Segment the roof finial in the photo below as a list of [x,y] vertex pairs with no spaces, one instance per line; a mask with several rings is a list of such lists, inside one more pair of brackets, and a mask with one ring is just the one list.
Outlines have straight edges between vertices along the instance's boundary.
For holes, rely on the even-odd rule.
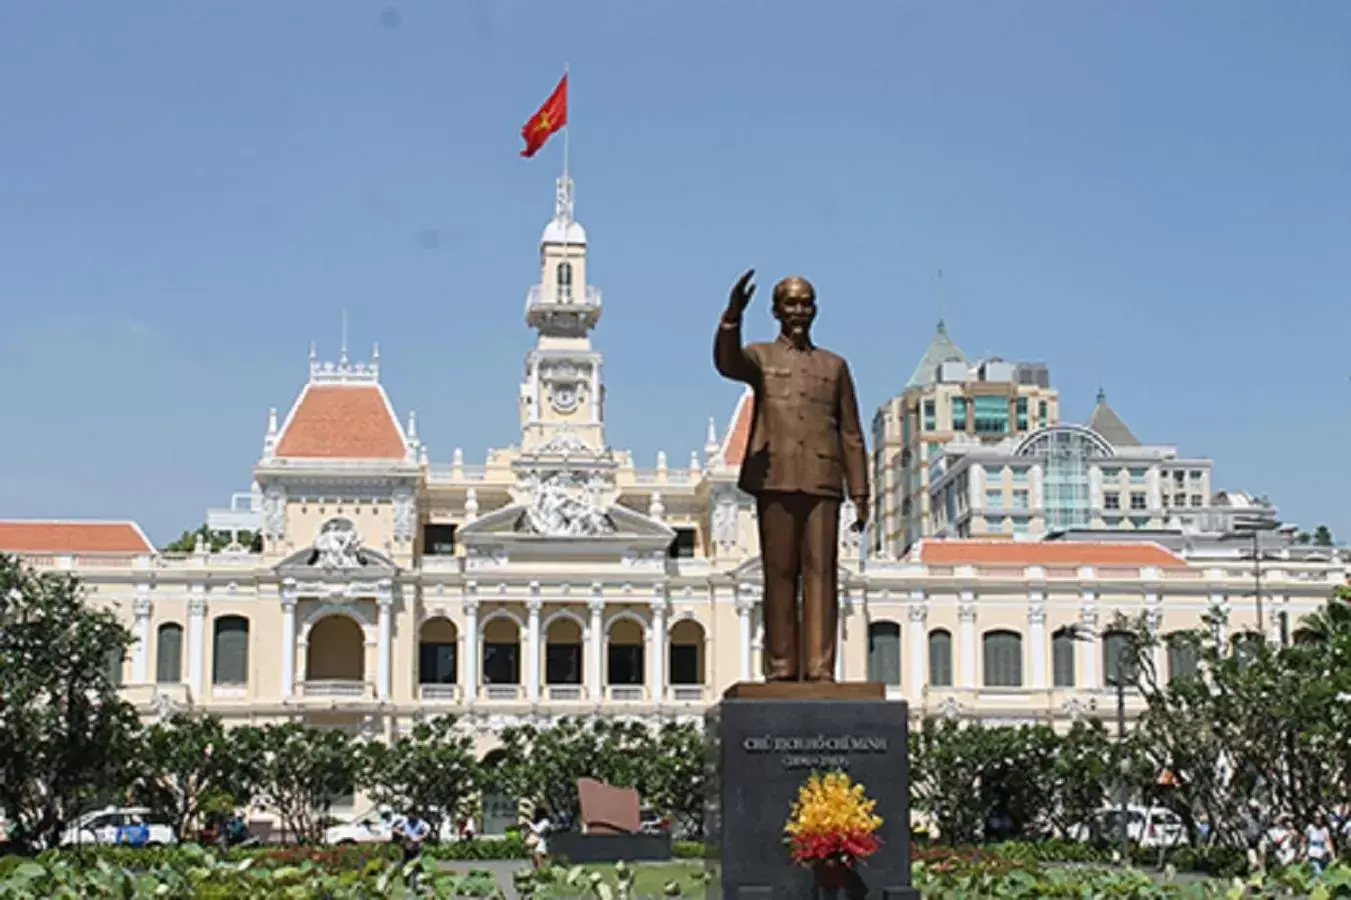
[[348,362],[348,351],[347,336],[348,328],[347,309],[343,308],[341,316],[341,336],[340,365],[346,366]]
[[267,433],[269,437],[277,434],[278,428],[277,411],[275,407],[269,409]]
[[380,350],[378,341],[373,343],[372,360],[371,360],[373,364],[378,364],[380,357]]
[[1106,394],[1104,388],[1101,386],[1099,386],[1096,398],[1096,402],[1100,404],[1106,402]]
[[311,363],[317,362],[317,347],[315,342],[311,341],[309,351],[309,359]]
[[417,437],[417,427],[416,412],[410,409],[408,420],[407,430],[406,428],[408,438],[415,441]]

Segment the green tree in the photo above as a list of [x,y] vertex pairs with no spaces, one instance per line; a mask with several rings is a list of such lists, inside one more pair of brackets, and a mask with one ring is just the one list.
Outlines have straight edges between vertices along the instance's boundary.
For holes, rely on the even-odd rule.
[[704,818],[710,761],[702,732],[695,724],[665,723],[657,733],[648,755],[646,769],[640,779],[639,790],[645,800],[661,813],[670,816],[679,835],[697,837],[703,834]]
[[416,724],[410,734],[398,738],[391,744],[372,742],[363,747],[361,781],[376,803],[404,811],[413,810],[426,817],[436,832],[444,816],[455,816],[479,787],[479,770],[472,737],[456,730],[454,717],[446,716]]
[[181,839],[186,839],[188,827],[213,805],[232,807],[249,802],[262,773],[262,734],[256,727],[244,726],[227,729],[217,717],[178,714],[165,723],[153,724],[143,735],[139,772],[133,791],[138,800],[167,819]]
[[1334,540],[1329,528],[1325,525],[1320,524],[1316,528],[1313,535],[1313,543],[1317,546],[1329,547],[1334,545]]
[[[161,552],[172,553],[190,553],[196,550],[199,538],[204,541],[212,552],[220,552],[231,544],[231,536],[229,532],[212,530],[204,524],[195,530],[182,532],[179,538],[163,547]],[[263,534],[246,531],[242,531],[237,534],[238,543],[251,552],[260,553],[263,549]]]
[[318,842],[329,819],[333,800],[353,792],[360,769],[360,755],[349,736],[340,730],[324,729],[293,723],[264,726],[261,731],[261,755],[257,793],[265,796],[281,820],[283,828],[301,842]]
[[13,557],[0,555],[0,806],[9,820],[17,824],[20,840],[55,843],[70,820],[88,806],[112,800],[126,783],[140,724],[133,708],[119,697],[110,664],[120,664],[133,640],[112,611],[91,608],[80,584],[69,576],[35,572]]

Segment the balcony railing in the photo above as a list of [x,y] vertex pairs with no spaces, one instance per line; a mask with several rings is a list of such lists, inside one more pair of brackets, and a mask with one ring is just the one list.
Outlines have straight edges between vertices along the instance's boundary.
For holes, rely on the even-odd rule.
[[672,685],[668,690],[668,695],[673,702],[682,703],[703,703],[707,697],[707,688],[702,685]]
[[191,706],[191,694],[186,683],[131,683],[122,685],[120,691],[123,699],[140,709],[148,709],[164,704],[180,707]]
[[460,699],[461,693],[459,685],[453,684],[428,683],[419,685],[419,697],[424,702],[455,702]]
[[533,307],[553,306],[586,308],[584,307],[599,308],[602,304],[602,292],[594,286],[587,285],[583,294],[579,296],[576,292],[570,292],[565,296],[559,296],[555,302],[548,303],[541,285],[533,285],[527,291],[526,306],[527,312]]
[[518,684],[485,684],[482,689],[482,696],[489,701],[513,701],[520,700],[523,695],[523,686]]
[[642,685],[607,685],[606,690],[607,699],[614,702],[641,702],[646,699],[646,687]]
[[332,679],[328,680],[307,680],[301,684],[301,696],[308,699],[345,700],[365,700],[373,696],[372,686],[366,682],[354,680]]
[[572,684],[551,684],[546,686],[546,695],[548,700],[556,702],[579,702],[585,699],[585,689],[582,685]]

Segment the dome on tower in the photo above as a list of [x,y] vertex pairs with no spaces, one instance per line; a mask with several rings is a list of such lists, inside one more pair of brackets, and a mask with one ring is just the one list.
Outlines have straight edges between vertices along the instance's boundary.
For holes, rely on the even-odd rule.
[[546,225],[541,238],[541,244],[567,244],[574,245],[587,243],[585,228],[578,222],[568,218],[555,217]]

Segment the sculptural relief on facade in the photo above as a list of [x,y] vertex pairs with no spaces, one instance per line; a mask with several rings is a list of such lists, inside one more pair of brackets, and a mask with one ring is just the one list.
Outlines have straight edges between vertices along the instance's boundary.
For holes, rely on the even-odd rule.
[[570,456],[584,454],[592,454],[596,452],[578,435],[569,429],[561,428],[550,439],[542,444],[534,451],[536,455]]
[[397,541],[404,542],[411,540],[414,534],[416,517],[416,500],[412,491],[407,488],[396,493],[394,497],[394,536]]
[[317,567],[330,570],[357,568],[367,564],[362,551],[362,540],[351,520],[340,518],[330,519],[322,528],[313,543],[313,553],[310,564]]
[[600,503],[600,489],[605,485],[602,478],[571,470],[560,470],[544,474],[534,473],[529,478],[530,498],[525,511],[517,525],[517,532],[547,536],[595,536],[615,533],[615,527]]
[[842,504],[839,513],[839,545],[841,558],[846,559],[857,558],[861,548],[861,532],[852,527],[857,517],[857,510],[853,500],[845,499]]
[[559,414],[569,414],[577,408],[585,389],[584,385],[589,373],[573,362],[561,361],[542,366],[541,376],[546,386],[550,403]]
[[712,537],[720,553],[726,555],[733,552],[738,542],[738,518],[739,506],[735,490],[730,488],[723,488],[716,492],[710,513]]
[[270,540],[279,540],[285,537],[286,491],[277,485],[268,488],[264,495],[263,502],[265,537]]

